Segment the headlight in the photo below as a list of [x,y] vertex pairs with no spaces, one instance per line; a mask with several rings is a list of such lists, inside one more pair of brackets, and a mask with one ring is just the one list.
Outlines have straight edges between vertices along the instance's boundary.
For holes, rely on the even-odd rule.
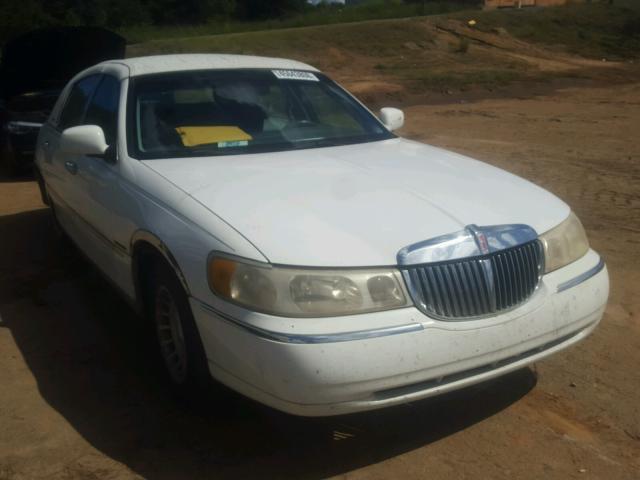
[[238,261],[223,257],[213,257],[209,260],[208,277],[210,287],[215,294],[251,310],[289,317],[317,317],[346,315],[400,308],[411,305],[399,272],[394,269],[375,269],[369,270],[353,269],[345,270],[305,269],[277,267],[259,263]]
[[572,212],[566,220],[556,227],[540,236],[540,239],[543,245],[545,257],[545,274],[569,264],[585,255],[589,249],[589,244],[583,227],[577,216]]

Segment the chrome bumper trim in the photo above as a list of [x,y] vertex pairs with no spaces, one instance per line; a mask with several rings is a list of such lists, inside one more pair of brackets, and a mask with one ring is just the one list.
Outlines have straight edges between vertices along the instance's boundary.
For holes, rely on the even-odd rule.
[[564,291],[580,284],[584,282],[590,278],[594,276],[604,269],[605,265],[605,261],[601,258],[596,266],[581,274],[569,280],[559,284],[557,287],[557,293]]
[[420,331],[424,329],[422,325],[418,323],[414,323],[397,326],[348,332],[324,334],[288,334],[280,332],[275,332],[257,327],[238,320],[194,298],[205,312],[211,313],[234,325],[262,338],[280,343],[303,344],[312,344],[333,343],[368,339]]

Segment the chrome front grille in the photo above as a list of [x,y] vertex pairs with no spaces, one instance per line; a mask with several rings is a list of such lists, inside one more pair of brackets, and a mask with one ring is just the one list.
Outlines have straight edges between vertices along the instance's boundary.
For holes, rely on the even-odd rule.
[[514,247],[500,250],[484,255],[441,262],[405,266],[401,267],[411,295],[416,305],[426,314],[444,319],[463,319],[496,314],[513,308],[527,300],[534,293],[543,272],[543,254],[541,244],[537,239]]

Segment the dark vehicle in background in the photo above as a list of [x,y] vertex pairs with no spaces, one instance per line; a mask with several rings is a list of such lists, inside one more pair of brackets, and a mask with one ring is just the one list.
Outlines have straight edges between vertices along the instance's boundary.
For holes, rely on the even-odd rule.
[[53,27],[34,30],[8,41],[3,47],[0,62],[0,160],[10,175],[32,164],[35,146],[40,126],[44,123],[66,83],[77,73],[104,60],[124,58],[126,45],[125,39],[110,31],[95,27]]

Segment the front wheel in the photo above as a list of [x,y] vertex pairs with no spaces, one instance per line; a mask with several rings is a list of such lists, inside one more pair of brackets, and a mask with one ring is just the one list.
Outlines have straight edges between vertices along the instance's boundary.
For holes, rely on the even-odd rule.
[[172,271],[161,263],[156,269],[151,296],[151,317],[155,331],[160,354],[170,381],[177,393],[181,395],[187,395],[210,389],[213,383],[208,368],[206,355],[190,307],[187,296],[182,286]]
[[157,337],[162,357],[163,357],[167,371],[173,383],[179,385],[186,383],[188,367],[188,359],[187,355],[181,316],[177,303],[172,294],[166,286],[160,285],[156,290],[154,310],[154,318]]

